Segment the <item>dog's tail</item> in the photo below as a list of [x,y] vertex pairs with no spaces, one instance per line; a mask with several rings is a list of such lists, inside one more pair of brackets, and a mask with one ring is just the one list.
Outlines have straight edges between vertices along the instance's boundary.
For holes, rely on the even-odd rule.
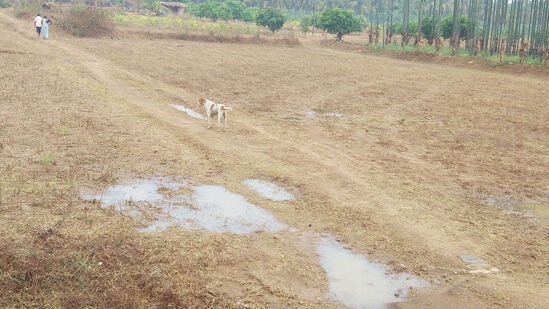
[[222,106],[222,108],[221,106],[222,110],[228,111],[232,111],[232,108],[227,106]]

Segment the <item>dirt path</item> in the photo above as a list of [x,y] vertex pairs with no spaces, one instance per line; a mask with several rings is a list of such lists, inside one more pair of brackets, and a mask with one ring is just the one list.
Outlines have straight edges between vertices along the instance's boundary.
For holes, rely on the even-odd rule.
[[[12,50],[47,47],[47,54],[56,61],[68,63],[91,87],[101,89],[123,108],[128,105],[136,109],[136,120],[144,118],[156,129],[175,139],[174,152],[187,154],[180,164],[196,181],[220,184],[254,201],[254,196],[239,184],[248,177],[264,177],[296,193],[298,201],[281,207],[273,204],[264,205],[281,220],[298,229],[300,233],[278,235],[281,244],[259,244],[263,254],[271,255],[322,233],[332,233],[355,251],[392,266],[396,270],[417,274],[435,284],[427,292],[415,294],[412,302],[395,305],[404,308],[442,307],[475,308],[491,307],[543,308],[549,289],[548,274],[549,238],[547,228],[517,213],[510,214],[486,204],[486,197],[505,198],[548,206],[548,143],[543,138],[548,132],[547,79],[479,71],[466,67],[448,67],[430,63],[408,62],[325,48],[313,43],[294,48],[247,46],[182,41],[183,48],[167,40],[96,40],[76,39],[52,32],[49,42],[36,41],[24,21],[14,19],[2,11],[0,17],[4,29],[11,28],[18,36]],[[259,260],[252,266],[234,265],[235,271],[257,279],[276,298],[276,281],[285,282],[297,297],[318,302],[323,294],[306,292],[309,286],[323,286],[321,273],[310,275],[318,280],[308,286],[284,270],[272,270]],[[227,131],[205,130],[205,121],[192,118],[174,109],[170,104],[181,104],[202,112],[195,103],[202,95],[225,101],[234,108]],[[470,274],[459,255],[476,255],[501,271],[487,274]],[[132,159],[146,161],[163,154],[136,148]],[[314,256],[307,244],[288,254]],[[298,59],[305,56],[315,59],[319,67],[308,68]],[[109,113],[98,109],[99,117],[109,118]],[[264,56],[264,62],[256,63],[258,55]],[[342,113],[341,118],[328,113]],[[236,90],[234,79],[240,81]]]

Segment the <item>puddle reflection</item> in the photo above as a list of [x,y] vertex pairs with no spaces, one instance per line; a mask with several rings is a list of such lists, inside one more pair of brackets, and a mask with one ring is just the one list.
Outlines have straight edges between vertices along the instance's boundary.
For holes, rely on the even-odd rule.
[[195,187],[195,192],[193,198],[199,209],[197,210],[181,207],[171,212],[175,217],[187,219],[181,224],[188,228],[203,228],[210,231],[224,232],[226,231],[238,234],[245,234],[263,230],[263,231],[276,232],[286,229],[287,225],[278,222],[276,218],[266,211],[246,201],[244,197],[238,194],[231,192],[220,186],[208,185]]
[[317,252],[319,256],[321,265],[324,269],[329,279],[329,289],[330,297],[340,302],[350,308],[385,308],[388,304],[392,303],[405,301],[410,288],[427,287],[429,284],[425,281],[410,274],[403,273],[399,274],[391,274],[389,268],[385,265],[368,261],[364,256],[354,253],[343,247],[334,239],[330,237],[324,237],[319,242],[317,246]]
[[[192,188],[183,183],[159,179],[152,179],[148,180],[140,180],[134,183],[114,186],[107,188],[103,193],[96,195],[82,195],[83,200],[100,200],[102,207],[113,207],[117,210],[147,226],[141,231],[162,231],[173,225],[179,226],[189,229],[203,229],[216,232],[231,232],[237,234],[245,234],[260,231],[276,232],[287,229],[287,225],[281,223],[270,213],[250,203],[241,195],[231,192],[220,186],[205,185]],[[184,187],[195,190],[191,195],[178,194],[177,190]]]

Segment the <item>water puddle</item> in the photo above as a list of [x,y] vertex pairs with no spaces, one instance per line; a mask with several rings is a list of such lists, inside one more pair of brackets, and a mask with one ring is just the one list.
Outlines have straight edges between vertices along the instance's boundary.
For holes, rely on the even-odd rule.
[[111,186],[101,193],[96,195],[82,195],[83,200],[91,201],[95,200],[100,201],[102,207],[113,207],[118,211],[131,217],[145,226],[141,231],[161,231],[173,226],[177,226],[189,229],[199,229],[217,232],[229,232],[237,234],[246,234],[258,231],[278,232],[287,229],[287,225],[281,223],[271,214],[265,210],[250,203],[241,195],[231,192],[220,186],[207,185],[192,187],[185,183],[178,182],[168,179],[155,178],[139,180],[133,183]]
[[[244,197],[238,194],[231,192],[220,186],[208,185],[195,187],[195,192],[193,198],[196,202],[199,210],[182,209],[184,213],[184,217],[194,219],[194,223],[207,230],[221,232],[228,231],[237,234],[244,234],[262,230],[272,232],[277,232],[288,228],[286,225],[277,221],[275,217],[268,212],[246,201]],[[194,226],[185,224],[186,227],[192,228]]]
[[428,287],[429,283],[411,274],[404,273],[398,274],[392,274],[389,268],[383,264],[370,262],[364,256],[351,252],[334,239],[330,237],[323,237],[317,245],[317,252],[320,258],[321,265],[325,270],[329,280],[329,296],[350,308],[385,308],[388,304],[405,301],[411,288]]
[[485,274],[493,272],[499,272],[499,269],[495,268],[490,265],[485,261],[475,256],[471,255],[462,255],[458,256],[462,259],[462,261],[466,263],[467,267],[469,270],[468,272],[472,274],[481,273]]
[[85,194],[81,196],[85,200],[100,200],[102,205],[107,206],[115,206],[117,210],[121,210],[126,207],[129,203],[136,202],[144,202],[151,204],[163,199],[162,194],[158,192],[159,187],[164,186],[171,188],[177,188],[178,183],[164,180],[160,178],[154,178],[152,179],[140,180],[133,183],[117,185],[109,187],[100,194],[96,195]]
[[[213,185],[204,185],[194,186],[184,181],[180,181],[170,178],[153,178],[138,180],[128,183],[111,186],[99,194],[81,194],[82,200],[99,201],[102,207],[111,207],[124,214],[131,217],[143,226],[139,231],[150,232],[159,232],[173,226],[189,229],[240,234],[247,234],[259,231],[277,232],[285,230],[296,231],[280,222],[269,212],[248,202],[243,196],[232,192],[221,186]],[[430,286],[427,282],[418,277],[408,273],[394,274],[389,267],[383,264],[370,262],[363,256],[346,249],[332,237],[322,235],[316,246],[319,260],[329,279],[329,297],[349,308],[385,308],[388,304],[406,301],[411,289]],[[272,183],[256,179],[247,179],[244,184],[256,191],[264,198],[277,201],[284,201],[295,199],[292,194]],[[480,265],[483,261],[472,256],[461,256],[469,265]],[[472,271],[485,268],[471,268]]]
[[278,187],[276,184],[261,180],[257,179],[248,179],[244,181],[244,184],[255,191],[264,198],[275,201],[286,201],[295,199],[293,195],[282,188]]
[[499,208],[505,211],[512,212],[518,212],[529,218],[531,218],[538,222],[543,226],[549,227],[549,206],[546,204],[539,203],[532,201],[521,201],[513,199],[511,196],[488,196],[483,198],[484,201],[487,205]]
[[203,116],[203,115],[191,109],[181,105],[173,104],[172,103],[172,107],[173,107],[180,111],[184,112],[190,116],[198,119],[202,119],[203,120],[207,118]]
[[[320,114],[329,117],[334,117],[338,118],[343,117],[343,114],[339,113],[329,112],[328,112]],[[314,116],[318,115],[318,113],[314,111],[307,111],[306,114],[308,116]]]

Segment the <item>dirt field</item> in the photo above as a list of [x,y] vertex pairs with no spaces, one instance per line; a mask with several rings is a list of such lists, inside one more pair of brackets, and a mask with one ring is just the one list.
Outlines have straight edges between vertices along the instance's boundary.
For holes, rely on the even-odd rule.
[[[0,10],[0,233],[0,307],[201,308],[342,308],[341,304],[326,297],[328,281],[315,253],[314,239],[328,232],[355,252],[391,267],[394,272],[409,272],[433,283],[429,289],[412,291],[409,302],[391,305],[397,308],[544,308],[549,292],[549,72],[546,67],[486,66],[475,60],[410,56],[389,57],[371,53],[351,43],[324,42],[323,36],[300,38],[300,45],[213,43],[149,38],[79,39],[66,36],[52,25],[48,41],[37,38],[30,20],[16,20],[9,9]],[[169,176],[184,178],[192,183],[221,185],[274,214],[279,220],[298,230],[294,232],[239,235],[171,229],[161,233],[140,233],[132,219],[79,198],[81,190],[99,190],[128,179]],[[227,131],[206,130],[206,122],[172,108],[177,103],[205,114],[196,103],[201,96],[232,106]],[[293,202],[268,202],[241,184],[250,177],[273,182],[297,196]],[[474,255],[484,260],[500,272],[471,274],[459,255]]]

